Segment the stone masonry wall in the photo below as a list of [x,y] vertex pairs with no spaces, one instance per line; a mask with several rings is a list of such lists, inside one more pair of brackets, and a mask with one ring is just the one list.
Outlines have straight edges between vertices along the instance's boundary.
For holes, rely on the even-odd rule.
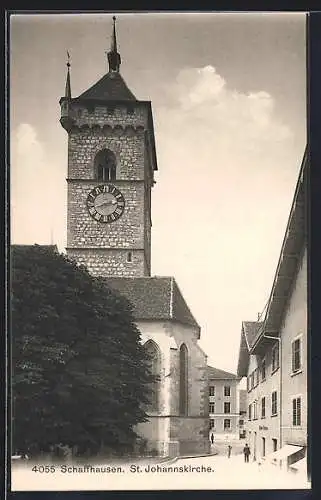
[[136,180],[144,180],[144,162],[145,148],[144,131],[140,129],[137,131],[132,128],[115,127],[114,129],[105,126],[102,130],[100,127],[94,128],[85,127],[82,129],[73,129],[69,135],[68,154],[68,177],[73,179],[94,179],[95,175],[94,168],[94,160],[97,153],[101,150],[106,148],[111,150],[115,154],[117,163],[116,170],[116,175],[117,179]]
[[140,126],[147,128],[147,107],[140,105],[138,106],[133,103],[130,103],[130,113],[128,106],[119,104],[115,107],[109,107],[102,103],[101,105],[95,103],[91,108],[85,106],[80,103],[72,103],[70,113],[71,117],[75,120],[75,124],[80,127],[88,124],[89,126],[98,125],[102,126],[107,125],[114,126],[116,125],[131,126],[135,127]]
[[86,203],[88,195],[95,185],[91,183],[68,182],[68,206],[67,229],[67,247],[87,247],[93,246],[105,248],[131,248],[144,249],[144,187],[143,183],[128,183],[120,181],[113,181],[112,184],[123,193],[125,201],[125,206],[124,211],[121,217],[112,223],[102,223],[93,219],[88,211]]
[[[179,453],[207,453],[209,449],[208,430],[209,423],[208,418],[208,393],[207,372],[206,368],[207,362],[205,353],[199,347],[197,341],[197,332],[191,327],[185,326],[179,323],[170,321],[165,322],[157,321],[138,321],[138,327],[141,332],[143,343],[151,339],[158,345],[161,353],[160,393],[160,408],[157,414],[152,414],[149,422],[139,426],[139,429],[146,438],[151,441],[150,446],[155,447],[162,453],[166,455],[175,456]],[[188,362],[189,410],[187,416],[179,416],[179,359],[178,352],[183,341],[188,348]],[[159,421],[158,427],[155,420]],[[155,433],[158,428],[158,436]]]
[[[145,134],[147,126],[147,108],[135,105],[129,112],[127,107],[119,105],[112,109],[104,105],[94,105],[91,109],[73,103],[70,113],[75,122],[69,133],[68,150],[68,204],[67,227],[67,251],[69,256],[84,264],[95,274],[106,276],[110,275],[129,276],[142,276],[150,274],[150,242],[151,222],[149,197],[145,194],[151,190],[151,174],[146,166],[149,165],[149,154]],[[101,223],[93,219],[88,212],[86,204],[88,194],[96,186],[94,162],[96,154],[104,148],[110,149],[116,156],[116,180],[111,181],[123,194],[125,201],[124,213],[118,220],[111,223]],[[125,249],[132,251],[132,263],[126,263]],[[104,254],[94,251],[94,248],[115,249]]]
[[139,277],[148,275],[148,269],[143,251],[131,251],[132,255],[132,262],[127,262],[127,250],[111,249],[87,249],[89,250],[74,249],[68,248],[68,257],[80,264],[85,265],[92,276],[107,277],[113,276],[120,277],[124,276],[129,277]]

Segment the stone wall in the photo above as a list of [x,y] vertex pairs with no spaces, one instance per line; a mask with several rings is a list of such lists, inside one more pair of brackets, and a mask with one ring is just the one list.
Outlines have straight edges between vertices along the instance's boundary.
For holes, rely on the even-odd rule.
[[68,144],[68,177],[74,179],[94,179],[95,175],[94,168],[94,160],[97,153],[101,150],[106,148],[111,150],[115,154],[117,163],[116,170],[116,175],[117,179],[126,180],[144,180],[145,176],[144,169],[145,141],[144,130],[120,127],[112,128],[105,126],[103,129],[99,128],[92,129],[88,127],[81,129],[75,128],[70,132]]
[[131,251],[131,262],[127,261],[128,250],[110,249],[78,249],[68,248],[68,257],[78,263],[86,266],[91,275],[99,277],[108,277],[112,276],[116,277],[120,277],[124,276],[129,277],[134,277],[149,276],[149,270],[145,258],[144,251],[140,250]]
[[[195,328],[183,325],[177,322],[169,321],[164,322],[156,321],[138,321],[138,327],[142,335],[142,342],[144,343],[151,339],[156,343],[161,353],[160,390],[160,399],[159,412],[150,415],[150,423],[141,424],[138,428],[151,442],[150,446],[155,447],[155,438],[156,426],[155,419],[159,419],[158,432],[159,430],[157,449],[162,450],[164,455],[174,456],[178,454],[201,453],[208,453],[209,449],[208,430],[209,423],[208,416],[208,401],[207,364],[206,355],[198,345],[197,339],[198,333]],[[179,349],[183,342],[186,346],[188,351],[188,414],[184,416],[179,416]]]
[[[142,106],[136,106],[128,112],[127,107],[118,105],[113,110],[101,105],[95,105],[90,109],[73,103],[71,113],[75,122],[73,128],[69,131],[68,150],[68,203],[67,226],[67,251],[69,256],[85,264],[94,275],[109,276],[143,276],[150,275],[150,245],[151,221],[150,192],[153,182],[153,174],[151,170],[149,143],[146,139],[147,127],[147,109]],[[94,162],[96,154],[104,148],[110,149],[116,156],[116,180],[111,181],[123,194],[125,201],[124,212],[119,219],[111,223],[100,223],[90,216],[86,205],[88,193],[96,186]],[[132,252],[132,263],[127,263],[126,249]],[[103,254],[99,251],[95,252],[94,248],[114,249]]]
[[71,105],[69,113],[71,118],[75,121],[75,125],[80,127],[86,125],[92,126],[97,125],[103,126],[108,125],[112,127],[120,124],[124,126],[130,126],[134,127],[141,126],[147,129],[147,108],[142,104],[129,103],[129,106],[118,104],[115,106],[110,105],[109,107],[102,103],[101,105],[96,103],[91,106],[73,102]]
[[129,248],[144,249],[144,187],[143,183],[129,183],[118,181],[111,182],[123,195],[125,202],[125,206],[124,211],[121,217],[112,223],[103,223],[95,220],[90,214],[87,207],[87,196],[94,187],[94,183],[85,183],[69,182],[68,187],[68,206],[67,229],[67,247],[74,247]]

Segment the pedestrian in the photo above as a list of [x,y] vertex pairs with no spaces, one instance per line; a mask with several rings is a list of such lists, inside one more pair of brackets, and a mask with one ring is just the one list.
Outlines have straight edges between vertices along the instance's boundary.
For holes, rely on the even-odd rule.
[[251,451],[250,453],[250,448],[247,443],[246,443],[243,449],[244,459],[244,460],[247,464],[249,462],[249,458]]
[[230,445],[228,445],[228,458],[230,458],[231,454],[232,446]]
[[213,446],[214,443],[214,435],[212,432],[211,437],[211,442]]

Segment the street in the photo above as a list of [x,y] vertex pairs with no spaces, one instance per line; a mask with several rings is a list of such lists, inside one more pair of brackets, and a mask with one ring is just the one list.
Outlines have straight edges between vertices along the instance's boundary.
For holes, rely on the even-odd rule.
[[67,465],[56,465],[44,467],[38,464],[37,471],[33,463],[28,462],[20,466],[12,465],[12,491],[31,490],[46,490],[50,491],[61,490],[162,490],[170,489],[172,490],[205,489],[211,490],[224,489],[305,489],[310,487],[306,479],[299,475],[285,472],[272,465],[260,465],[255,462],[245,463],[242,454],[234,454],[229,458],[225,455],[217,455],[206,457],[171,459],[164,461],[146,461],[134,463],[120,463],[113,467],[111,463],[95,464],[94,466],[74,463]]
[[[202,476],[202,488],[207,489],[218,489],[222,488],[227,489],[260,489],[309,488],[307,480],[301,476],[283,471],[273,465],[266,464],[260,465],[256,462],[245,463],[243,454],[232,454],[230,458],[225,455],[217,455],[209,457],[180,459],[176,461],[173,465],[177,466],[190,464],[195,465],[199,463],[213,467],[215,471],[213,475],[206,475]],[[194,478],[197,483],[200,478]]]

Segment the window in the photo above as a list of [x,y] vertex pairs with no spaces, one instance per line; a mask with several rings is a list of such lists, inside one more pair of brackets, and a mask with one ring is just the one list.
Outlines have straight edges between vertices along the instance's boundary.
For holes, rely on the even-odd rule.
[[261,402],[261,417],[262,419],[265,418],[266,406],[266,401],[265,397],[262,397]]
[[115,110],[115,108],[110,106],[107,108],[107,112],[109,115],[113,115]]
[[230,419],[224,419],[224,430],[230,430],[231,428],[231,423]]
[[295,372],[301,369],[301,339],[299,338],[292,342],[292,372]]
[[254,372],[252,372],[251,375],[251,384],[250,385],[252,390],[254,387]]
[[266,451],[266,447],[265,442],[266,444],[265,437],[262,437],[262,457],[265,457]]
[[272,439],[272,446],[273,452],[277,451],[277,439],[273,438]]
[[209,389],[209,396],[215,396],[215,386],[210,386]]
[[263,382],[266,378],[266,360],[264,360],[266,359],[262,360],[261,367],[261,379]]
[[127,255],[127,262],[130,262],[128,263],[132,262],[132,252],[128,252]]
[[215,427],[215,420],[214,419],[210,419],[210,429],[214,429]]
[[160,382],[159,378],[160,372],[160,353],[159,349],[157,345],[153,340],[148,340],[144,346],[149,358],[150,368],[151,372],[155,379],[150,385],[150,394],[149,399],[150,397],[149,405],[148,409],[153,412],[157,412],[159,408],[159,404]]
[[230,413],[231,411],[231,404],[228,402],[224,402],[224,413],[227,414],[225,413]]
[[258,418],[257,415],[257,401],[254,401],[252,407],[253,405],[253,420],[256,420]]
[[254,382],[253,380],[254,387],[256,387],[258,385],[259,381],[259,372],[258,368],[256,368],[253,373]]
[[252,417],[251,412],[251,403],[248,407],[248,420],[251,420],[251,415]]
[[242,419],[239,420],[239,425],[242,426],[244,425],[244,420]]
[[209,406],[209,413],[215,413],[215,405],[214,403],[210,403]]
[[180,396],[179,401],[180,415],[187,415],[188,411],[188,354],[186,345],[182,344],[180,351],[179,357],[180,367]]
[[226,397],[230,397],[231,393],[230,388],[230,386],[224,386],[224,396]]
[[276,415],[277,413],[277,393],[278,392],[274,391],[272,393],[272,415]]
[[293,426],[300,426],[301,424],[301,397],[297,397],[292,400],[292,420]]
[[279,346],[277,343],[272,349],[272,372],[273,372],[279,368]]
[[96,180],[104,182],[114,180],[116,179],[116,158],[113,152],[108,149],[104,149],[99,151],[96,156],[94,162],[95,169],[96,173]]
[[247,376],[247,391],[250,392],[250,378],[251,377]]

